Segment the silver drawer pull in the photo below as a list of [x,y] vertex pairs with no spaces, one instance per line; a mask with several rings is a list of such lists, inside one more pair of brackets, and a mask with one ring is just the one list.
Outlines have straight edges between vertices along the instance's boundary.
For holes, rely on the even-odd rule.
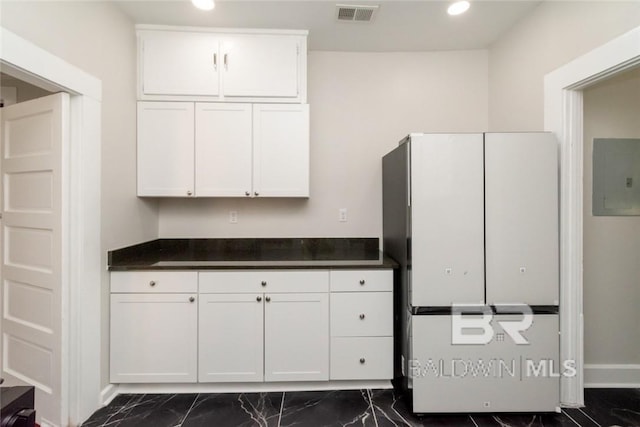
[[366,363],[365,362],[365,358],[360,358],[359,362],[362,364]]
[[152,280],[152,281],[149,282],[149,284],[152,288],[153,287],[156,285],[156,282]]
[[359,281],[360,285],[364,285],[365,283],[365,281],[366,280],[362,279]]
[[266,302],[270,302],[271,300],[272,299],[268,296],[266,296],[265,299]]
[[261,284],[264,288],[267,284],[267,282],[266,281],[262,281]]
[[363,313],[359,315],[359,318],[362,320],[366,319],[365,318],[365,314]]
[[193,296],[189,298],[189,302],[193,303],[195,300],[195,296],[194,298]]
[[259,303],[260,302],[262,301],[262,297],[261,296],[257,296],[256,299]]

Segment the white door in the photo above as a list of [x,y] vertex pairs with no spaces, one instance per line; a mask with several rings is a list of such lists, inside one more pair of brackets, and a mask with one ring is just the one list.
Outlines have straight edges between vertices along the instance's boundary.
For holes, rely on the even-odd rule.
[[196,103],[195,122],[196,126],[195,135],[195,184],[197,196],[240,197],[251,196],[252,187],[252,104],[232,103]]
[[299,92],[299,61],[300,39],[291,37],[270,35],[228,35],[222,41],[223,67],[223,94],[226,98],[230,96],[245,97],[297,97]]
[[524,303],[531,305],[559,305],[558,206],[558,180],[557,141],[552,133],[486,133],[486,277],[487,304]]
[[194,195],[194,104],[189,102],[138,102],[137,135],[138,196],[188,197]]
[[173,32],[159,32],[152,31],[140,33],[141,53],[141,68],[142,90],[145,95],[203,95],[214,96],[219,94],[219,80],[220,60],[218,50],[219,40],[216,35],[205,33]]
[[264,297],[260,292],[253,294],[201,294],[199,306],[199,382],[263,382],[263,317]]
[[483,134],[431,134],[412,137],[410,149],[411,175],[411,246],[412,265],[411,284],[412,306],[448,306],[454,303],[484,303],[484,207],[483,162]]
[[68,273],[63,265],[62,255],[65,244],[66,225],[63,219],[66,211],[62,201],[68,197],[64,191],[67,179],[63,169],[69,135],[69,97],[65,92],[3,108],[2,122],[2,164],[3,198],[2,241],[3,245],[2,274],[2,375],[10,383],[26,383],[35,386],[35,405],[40,426],[61,426],[67,424],[67,370],[63,362],[63,352],[68,340],[63,314]]
[[254,196],[265,197],[309,197],[309,104],[254,104],[253,115],[253,178]]
[[265,294],[265,312],[264,316],[265,328],[265,381],[324,381],[329,379],[329,306],[327,293],[299,293],[294,294]]
[[196,294],[111,294],[110,380],[114,383],[185,383],[197,381],[197,319],[198,311]]

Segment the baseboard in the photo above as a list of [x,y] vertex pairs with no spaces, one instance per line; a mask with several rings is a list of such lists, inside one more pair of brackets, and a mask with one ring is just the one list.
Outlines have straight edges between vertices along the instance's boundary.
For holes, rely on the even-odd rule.
[[100,400],[101,404],[105,406],[109,404],[119,393],[118,390],[118,386],[113,384],[109,384],[101,391],[100,396]]
[[640,364],[585,364],[584,369],[584,384],[585,388],[640,388]]

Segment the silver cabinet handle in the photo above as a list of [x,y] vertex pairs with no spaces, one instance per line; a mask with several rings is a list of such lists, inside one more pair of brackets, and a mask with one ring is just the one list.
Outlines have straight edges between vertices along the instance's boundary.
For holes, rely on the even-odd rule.
[[259,196],[259,192],[254,192],[255,197],[256,196]]
[[188,196],[192,196],[193,192],[190,190],[188,190],[187,193]]
[[223,58],[225,70],[229,69],[228,68],[228,55],[229,54],[225,53]]
[[266,281],[262,281],[261,284],[263,287],[267,285],[267,282]]
[[214,70],[218,71],[217,70],[217,53],[214,53],[213,56],[213,60]]
[[270,302],[271,300],[272,299],[268,296],[266,296],[265,299],[266,302]]
[[365,314],[363,313],[359,315],[359,318],[362,320],[366,319],[365,318]]
[[359,281],[360,285],[364,285],[365,283],[365,281],[366,280],[362,279]]
[[245,191],[245,196],[250,196],[251,193],[249,191]]
[[153,287],[156,285],[156,282],[152,280],[152,281],[149,282],[149,284],[152,288]]
[[362,364],[366,363],[365,362],[365,358],[360,358],[359,362]]
[[257,302],[261,302],[262,301],[262,297],[261,296],[257,296],[256,299]]
[[194,298],[193,296],[189,298],[189,302],[193,303],[195,300],[195,296]]

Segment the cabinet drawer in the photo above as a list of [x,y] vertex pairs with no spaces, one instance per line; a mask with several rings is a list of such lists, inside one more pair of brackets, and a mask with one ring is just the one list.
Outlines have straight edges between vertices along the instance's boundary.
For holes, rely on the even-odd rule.
[[331,313],[331,337],[346,336],[392,336],[393,324],[393,292],[354,292],[352,293],[332,293],[330,301]]
[[392,270],[347,270],[343,271],[331,271],[330,276],[331,292],[337,292],[364,291],[392,291],[393,287],[393,275]]
[[357,337],[351,338],[337,337],[331,339],[330,374],[330,380],[365,379],[391,379],[393,375],[393,337]]
[[256,292],[283,293],[303,293],[328,292],[328,271],[302,271],[298,270],[284,271],[262,271],[227,271],[205,272],[199,273],[199,287],[201,293],[252,293]]
[[177,272],[169,271],[138,271],[134,272],[111,272],[111,292],[116,293],[189,293],[198,291],[198,279],[197,272],[191,272],[181,271]]

